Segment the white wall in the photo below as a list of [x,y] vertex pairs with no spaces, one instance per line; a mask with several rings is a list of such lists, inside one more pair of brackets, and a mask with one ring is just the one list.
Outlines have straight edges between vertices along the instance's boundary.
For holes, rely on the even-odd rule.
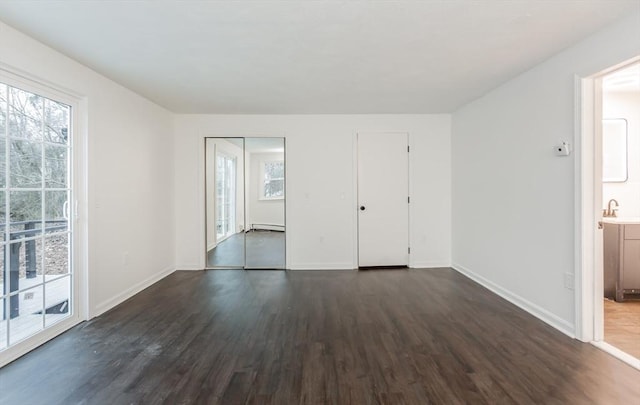
[[628,181],[621,183],[603,183],[603,209],[610,199],[616,199],[620,205],[617,215],[621,217],[640,217],[640,92],[603,92],[603,118],[623,118],[627,120],[628,130]]
[[268,161],[284,161],[284,153],[251,153],[250,162],[251,167],[248,178],[249,179],[248,190],[248,210],[249,214],[247,224],[247,230],[253,223],[262,224],[285,225],[285,214],[284,199],[265,200],[260,198],[261,185],[261,165]]
[[175,143],[176,255],[178,269],[200,269],[204,267],[204,257],[203,136],[286,136],[287,170],[287,267],[294,269],[347,269],[357,267],[356,240],[355,134],[359,131],[385,131],[408,132],[412,149],[410,170],[412,194],[411,223],[411,265],[418,267],[448,266],[450,262],[450,185],[450,115],[178,115],[176,119]]
[[88,213],[80,212],[81,218],[88,218],[88,274],[89,315],[101,313],[174,269],[174,203],[172,139],[172,114],[123,87],[0,22],[0,63],[31,76],[71,91],[84,97],[88,106],[86,121],[88,131]]
[[452,145],[453,189],[452,193],[453,221],[452,261],[455,268],[471,276],[570,335],[574,332],[574,292],[564,286],[564,275],[574,273],[574,186],[576,153],[569,157],[555,157],[552,149],[561,139],[574,143],[574,75],[588,76],[640,54],[640,16],[636,13],[575,45],[455,112],[453,116]]

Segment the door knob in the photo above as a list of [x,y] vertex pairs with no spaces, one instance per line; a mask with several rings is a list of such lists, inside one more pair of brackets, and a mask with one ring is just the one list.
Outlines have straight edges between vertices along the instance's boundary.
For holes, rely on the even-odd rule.
[[365,206],[360,206],[360,210],[363,211],[366,209]]

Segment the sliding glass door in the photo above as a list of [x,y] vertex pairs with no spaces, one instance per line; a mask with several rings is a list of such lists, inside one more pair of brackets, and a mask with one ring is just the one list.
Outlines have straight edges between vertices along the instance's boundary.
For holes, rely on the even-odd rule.
[[237,158],[225,155],[224,153],[216,153],[216,167],[215,178],[216,184],[215,188],[216,192],[216,240],[220,242],[236,233],[236,181],[236,168]]
[[75,297],[73,293],[74,277],[71,261],[72,237],[69,215],[72,198],[71,177],[71,125],[72,109],[70,105],[0,82],[0,248],[0,301],[2,305],[0,321],[0,353],[72,316]]

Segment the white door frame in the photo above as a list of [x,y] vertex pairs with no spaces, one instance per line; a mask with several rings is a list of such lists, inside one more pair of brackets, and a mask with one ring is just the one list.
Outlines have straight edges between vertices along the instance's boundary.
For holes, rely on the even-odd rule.
[[[575,210],[575,291],[575,337],[585,342],[602,340],[603,316],[597,312],[602,310],[602,300],[596,299],[597,281],[603,282],[602,260],[600,248],[600,258],[596,258],[598,241],[602,242],[602,232],[597,229],[596,207],[601,205],[601,188],[596,187],[596,170],[601,170],[601,153],[597,153],[596,139],[601,139],[601,126],[596,125],[597,120],[601,115],[601,94],[596,94],[598,86],[594,77],[583,78],[575,76],[576,97],[575,124],[576,135],[575,140]],[[596,307],[599,301],[600,307]]]
[[602,76],[639,61],[640,55],[588,77],[575,76],[575,165],[574,194],[575,278],[575,335],[578,340],[592,343],[640,370],[640,361],[603,342],[604,328],[603,287],[603,232],[598,227],[598,223],[601,219],[602,187]]

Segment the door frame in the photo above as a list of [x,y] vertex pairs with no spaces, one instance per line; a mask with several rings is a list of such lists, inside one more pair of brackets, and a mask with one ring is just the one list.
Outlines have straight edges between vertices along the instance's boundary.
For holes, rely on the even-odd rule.
[[92,315],[89,306],[89,284],[90,280],[88,254],[88,153],[88,101],[86,97],[75,92],[0,62],[0,80],[10,85],[71,106],[71,133],[69,179],[72,199],[69,210],[70,247],[71,297],[72,315],[0,352],[0,368],[22,356],[82,322],[90,319]]
[[574,282],[575,330],[575,337],[584,342],[589,342],[640,370],[640,361],[603,341],[604,335],[603,281],[604,276],[603,265],[603,232],[597,227],[601,218],[602,192],[602,80],[603,76],[632,64],[640,62],[640,55],[589,76],[574,76],[575,104],[575,141],[576,147],[574,189],[574,244],[575,278]]
[[[595,94],[599,85],[598,75],[584,78],[576,76],[575,81],[576,111],[575,124],[576,131],[575,182],[575,229],[575,292],[574,296],[576,312],[575,321],[575,337],[585,342],[601,340],[603,315],[597,315],[602,309],[602,302],[596,298],[598,289],[597,282],[603,283],[602,259],[596,256],[599,250],[595,247],[602,243],[602,232],[597,229],[596,207],[601,205],[601,188],[596,181],[597,177],[595,170],[601,170],[601,155],[596,148],[596,141],[601,138],[601,125],[596,124],[601,115],[601,93]],[[600,301],[600,308],[596,305]],[[600,338],[596,331],[600,331]]]
[[[366,134],[386,134],[405,135],[408,149],[407,156],[407,195],[410,199],[412,195],[412,184],[411,180],[412,176],[411,169],[411,135],[409,131],[404,131],[400,130],[396,131],[391,130],[387,131],[368,131],[357,131],[353,133],[353,174],[353,187],[355,199],[354,204],[354,215],[353,219],[354,229],[353,237],[354,245],[354,269],[360,269],[359,260],[359,177],[359,136]],[[407,239],[409,251],[406,268],[412,268],[412,257],[410,253],[411,241],[411,214],[412,206],[409,201],[407,213]]]

